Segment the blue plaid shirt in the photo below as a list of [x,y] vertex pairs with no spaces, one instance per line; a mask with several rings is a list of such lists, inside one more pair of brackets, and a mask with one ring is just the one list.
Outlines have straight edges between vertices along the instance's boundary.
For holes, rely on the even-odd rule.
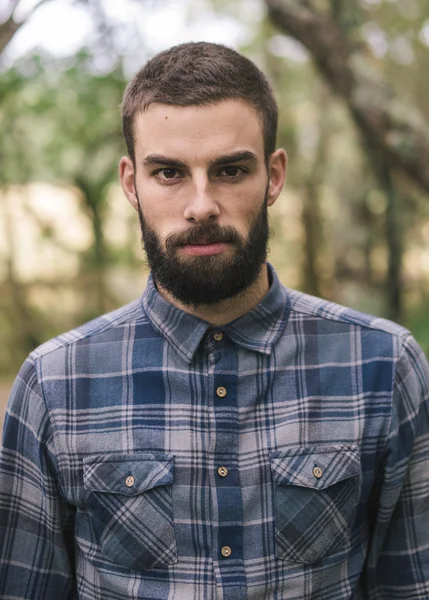
[[215,328],[165,302],[150,279],[142,299],[44,344],[29,356],[16,379],[6,415],[0,468],[0,597],[4,600],[96,600],[283,600],[287,599],[324,600],[421,600],[429,598],[429,464],[428,363],[409,333],[397,325],[283,288],[272,269],[270,291],[256,308],[230,324]]

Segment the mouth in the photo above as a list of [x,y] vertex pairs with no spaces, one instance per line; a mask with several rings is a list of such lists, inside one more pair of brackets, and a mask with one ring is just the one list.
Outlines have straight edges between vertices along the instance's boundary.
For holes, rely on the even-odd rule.
[[186,254],[193,256],[208,256],[220,254],[228,250],[230,244],[225,242],[218,242],[206,243],[204,241],[196,243],[190,244],[186,244],[181,246],[181,250]]

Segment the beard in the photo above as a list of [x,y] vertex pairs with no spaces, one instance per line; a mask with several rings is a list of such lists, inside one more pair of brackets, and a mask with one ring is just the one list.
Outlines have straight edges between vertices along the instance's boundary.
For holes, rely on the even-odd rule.
[[[247,238],[242,237],[233,227],[222,227],[216,223],[211,224],[195,225],[181,232],[171,234],[165,239],[165,250],[157,233],[145,220],[138,196],[138,210],[143,244],[147,257],[147,261],[155,282],[159,284],[177,300],[182,303],[195,308],[202,305],[212,305],[238,295],[250,287],[256,280],[267,258],[269,233],[267,202],[267,189],[260,212],[252,220]],[[184,259],[179,256],[178,250],[181,246],[201,243],[203,240],[205,244],[220,242],[230,243],[230,249],[220,254],[205,256],[188,256]]]

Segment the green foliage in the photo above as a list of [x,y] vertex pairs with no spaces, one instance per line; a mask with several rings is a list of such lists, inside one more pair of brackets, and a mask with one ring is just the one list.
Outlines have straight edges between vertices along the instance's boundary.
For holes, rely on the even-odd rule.
[[428,299],[415,309],[411,311],[408,316],[405,324],[412,332],[426,354],[429,358],[429,313],[428,309],[429,299]]
[[[123,71],[124,52],[114,46],[117,32],[106,41],[109,68],[100,72],[94,59],[95,46],[81,50],[77,55],[59,60],[42,54],[25,57],[0,73],[0,215],[8,242],[0,263],[0,374],[12,375],[30,348],[51,336],[114,307],[140,290],[138,282],[143,270],[138,253],[138,222],[116,223],[126,230],[120,242],[113,239],[108,225],[112,210],[109,193],[117,178],[117,160],[125,151],[120,129],[119,106],[127,78]],[[341,99],[334,98],[319,77],[306,50],[295,40],[280,33],[266,17],[263,0],[212,0],[213,9],[236,20],[248,32],[240,49],[267,73],[278,96],[280,116],[278,142],[289,154],[289,172],[286,193],[272,209],[273,238],[271,260],[278,268],[285,284],[387,317],[391,300],[386,283],[391,248],[387,239],[390,204],[389,189],[375,179],[371,151],[363,145]],[[373,1],[307,0],[307,4],[333,17],[356,47],[364,43],[372,72],[383,75],[400,98],[419,108],[429,121],[428,89],[424,74],[428,71],[429,59],[426,0]],[[17,185],[23,186],[37,180],[75,189],[80,217],[89,225],[91,242],[78,249],[66,249],[61,230],[40,218],[28,208],[28,218],[37,225],[40,246],[48,245],[73,255],[78,268],[56,281],[39,281],[21,275],[15,250],[21,245],[22,225],[14,222],[3,193]],[[393,181],[400,212],[399,216],[404,268],[400,279],[404,298],[402,319],[429,352],[428,282],[429,206],[426,199],[409,181],[393,173]],[[186,2],[191,20],[193,12],[201,19],[201,5],[191,0]],[[139,48],[139,56],[146,56],[146,49]],[[70,224],[65,221],[61,226],[65,231]],[[88,0],[84,6],[97,6]]]
[[[104,235],[104,224],[108,208],[108,193],[110,185],[117,180],[117,160],[124,150],[120,126],[119,107],[126,82],[120,61],[110,72],[100,73],[95,71],[90,51],[85,48],[72,59],[59,61],[46,56],[33,56],[23,59],[11,68],[0,73],[0,125],[2,132],[0,139],[0,193],[13,185],[41,181],[77,188],[81,197],[80,207],[91,225],[93,242],[80,256],[80,279],[85,283],[87,298],[81,318],[93,316],[116,305],[117,301],[106,288],[105,277],[110,260],[110,249]],[[13,248],[9,247],[9,267],[3,292],[11,302],[2,308],[0,319],[23,331],[14,334],[20,360],[29,347],[44,340],[48,334],[47,313],[43,316],[31,305],[29,284],[20,281],[15,271]],[[40,240],[51,241],[61,247],[62,241],[49,224],[40,224]],[[25,315],[24,324],[16,317],[18,304]],[[13,337],[13,332],[4,327],[4,335]],[[0,357],[0,371],[8,363]],[[21,299],[17,305],[17,293]]]

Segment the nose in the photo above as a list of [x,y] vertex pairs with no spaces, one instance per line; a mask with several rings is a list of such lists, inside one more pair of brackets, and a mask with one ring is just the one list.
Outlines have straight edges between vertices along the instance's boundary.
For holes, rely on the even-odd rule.
[[210,182],[207,180],[206,180],[195,183],[191,192],[183,214],[184,218],[189,222],[202,224],[210,221],[214,221],[220,214],[220,209],[215,197],[213,189],[211,189]]

